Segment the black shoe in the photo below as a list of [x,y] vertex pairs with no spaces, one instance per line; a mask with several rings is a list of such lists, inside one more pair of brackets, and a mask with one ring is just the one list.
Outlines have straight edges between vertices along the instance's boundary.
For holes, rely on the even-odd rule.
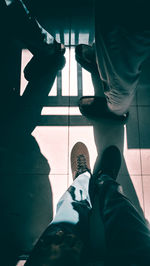
[[109,147],[105,149],[102,155],[101,161],[100,163],[99,170],[96,175],[98,178],[101,174],[105,174],[108,175],[115,180],[116,180],[121,166],[121,154],[119,150],[116,146],[109,146]]
[[80,44],[76,46],[75,51],[75,56],[76,60],[81,66],[82,67],[88,71],[93,74],[98,73],[98,69],[96,61],[95,47],[93,44],[92,46],[84,44]]
[[120,116],[113,113],[109,110],[107,106],[107,102],[105,98],[104,97],[92,96],[83,96],[85,97],[81,97],[79,101],[79,107],[80,111],[83,115],[92,119],[102,118],[111,119],[118,121],[122,123],[126,123],[128,118],[129,113],[127,113],[123,115]]
[[34,79],[39,76],[43,76],[44,74],[48,73],[53,70],[57,71],[62,69],[64,66],[66,61],[64,56],[60,55],[53,55],[48,56],[33,56],[31,60],[29,62],[24,69],[24,75],[26,79],[26,80],[30,81],[30,80]]

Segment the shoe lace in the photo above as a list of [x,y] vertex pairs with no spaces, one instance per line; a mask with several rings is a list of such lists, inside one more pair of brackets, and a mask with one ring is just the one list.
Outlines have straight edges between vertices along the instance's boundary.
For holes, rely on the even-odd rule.
[[89,169],[88,169],[85,156],[82,154],[80,154],[77,158],[77,174],[75,175],[78,175],[84,172],[89,171]]

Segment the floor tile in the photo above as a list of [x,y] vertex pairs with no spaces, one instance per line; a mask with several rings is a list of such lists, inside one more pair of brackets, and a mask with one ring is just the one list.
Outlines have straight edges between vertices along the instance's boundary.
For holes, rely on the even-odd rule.
[[150,137],[149,139],[150,133],[150,122],[149,118],[150,114],[150,106],[142,106],[144,107],[139,106],[138,109],[139,123],[140,139],[140,148],[143,149],[149,149],[150,147]]
[[68,128],[66,127],[61,127],[57,126],[59,127],[36,127],[32,134],[35,138],[40,148],[41,152],[47,160],[50,167],[50,173],[53,175],[58,174],[60,175],[64,175],[68,174]]
[[32,57],[32,55],[30,51],[26,49],[23,49],[22,51],[21,66],[21,78],[20,91],[20,95],[22,95],[28,83],[29,82],[25,79],[23,71],[25,67]]
[[140,147],[140,142],[139,129],[139,125],[138,118],[139,120],[138,114],[138,110],[136,106],[132,107],[130,107],[129,112],[129,116],[126,126],[126,134],[127,148],[130,149],[139,149]]
[[94,95],[94,89],[91,77],[91,74],[83,68],[78,64],[75,58],[75,49],[76,48],[72,47],[70,49],[70,74],[69,72],[70,78],[70,96],[75,96],[77,97],[77,101],[81,96],[90,95]]
[[140,107],[140,105],[145,106],[150,105],[150,80],[149,75],[150,77],[150,70],[149,72],[150,66],[150,58],[148,59],[144,62],[144,63],[142,67],[142,71],[141,75],[137,89],[137,103]]
[[70,47],[69,52],[70,52],[69,57],[70,55],[69,70],[70,70],[69,73],[69,78],[70,94],[68,95],[73,96],[78,96],[78,81],[79,83],[78,79],[81,77],[78,75],[77,62],[75,59],[75,47]]
[[130,106],[136,106],[137,104],[137,92],[136,92]]
[[70,64],[70,49],[68,48],[66,48],[65,56],[66,62],[64,67],[61,72],[61,79],[60,84],[61,82],[60,87],[58,92],[59,94],[59,96],[69,96],[69,88],[70,90],[69,86],[70,86],[69,82],[69,78]]
[[70,74],[69,72],[70,80],[70,100],[69,119],[69,124],[72,126],[77,126],[90,125],[90,123],[87,119],[82,116],[79,110],[78,105],[79,99],[84,95],[93,95],[94,91],[90,73],[85,70],[79,65],[75,59],[75,49],[73,46],[70,50]]
[[122,168],[121,170],[124,175],[126,172],[126,171],[131,175],[140,175],[141,173],[141,164],[140,151],[137,149],[126,149],[126,146],[124,149],[124,156],[125,164],[124,166],[122,162]]
[[121,171],[123,175],[126,175],[127,171],[130,175],[141,175],[141,164],[140,149],[139,151],[140,145],[139,132],[138,123],[137,108],[134,106],[130,107],[129,116],[128,122],[124,128],[124,149],[123,153],[125,161],[123,161]]
[[150,122],[149,118],[150,112],[150,107],[145,107],[145,106],[143,107],[138,107],[139,122],[140,140],[141,155],[142,167],[142,175],[145,175],[150,174],[150,136]]
[[123,174],[125,174],[126,170],[127,170],[129,174],[134,175],[141,175],[141,162],[140,151],[137,147],[136,150],[134,147],[133,149],[128,147],[127,140],[128,142],[127,137],[126,129],[125,127],[124,138],[124,149],[123,153],[124,157],[124,161],[122,165],[122,169],[121,169]]
[[82,85],[83,83],[82,91],[82,95],[85,96],[90,96],[95,94],[94,91],[94,86],[93,86],[91,74],[83,68],[82,69]]
[[148,220],[150,223],[150,175],[144,176],[143,174],[142,178],[143,176],[143,182],[144,198],[144,204],[145,216]]
[[142,184],[142,177],[139,175],[122,175],[120,173],[117,179],[117,182],[122,186],[124,194],[130,199],[133,204],[137,209],[141,215],[143,215],[144,209],[143,189]]
[[142,169],[142,173],[143,175],[147,175],[150,174],[150,149],[142,149],[141,152]]

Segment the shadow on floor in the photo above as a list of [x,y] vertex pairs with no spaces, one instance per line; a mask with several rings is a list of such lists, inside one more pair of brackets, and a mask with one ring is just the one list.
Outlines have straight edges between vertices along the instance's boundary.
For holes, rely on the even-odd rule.
[[[34,129],[37,125],[45,97],[48,95],[57,74],[56,62],[51,63],[51,67],[46,75],[41,77],[39,76],[29,82],[25,91],[21,97],[17,94],[16,85],[12,83],[10,78],[9,85],[5,79],[1,83],[1,111],[0,121],[1,125],[0,138],[0,196],[1,218],[0,222],[1,250],[0,254],[2,265],[10,266],[15,265],[19,255],[30,251],[53,217],[53,203],[51,185],[49,180],[50,168],[47,160],[42,154],[38,144],[35,139],[31,134]],[[9,58],[10,66],[10,70],[16,67],[18,60],[20,60],[19,56],[14,58],[14,52]],[[7,75],[8,80],[11,75],[11,70]],[[6,69],[3,69],[5,74]],[[19,62],[18,67],[20,68]]]
[[[124,143],[125,125],[122,124],[118,122],[111,119],[98,119],[100,120],[91,121],[93,125],[95,142],[98,156],[97,157],[94,168],[94,172],[97,172],[101,158],[102,152],[103,154],[104,149],[111,145],[114,145],[118,147],[121,153],[122,159],[122,164],[119,176],[118,177],[118,181],[123,187],[124,192],[127,197],[131,200],[141,215],[144,217],[144,214],[142,208],[141,208],[139,200],[128,172],[123,153],[124,147]],[[138,133],[137,123],[137,119],[132,109],[130,107],[130,111],[129,120],[127,123],[126,129],[130,131],[128,134],[130,141],[130,144],[132,139],[132,147],[140,149],[137,135]],[[92,80],[94,88],[95,94],[99,96],[103,96],[102,85],[99,81],[98,77],[96,76],[92,76]],[[127,141],[129,141],[128,138]]]
[[139,202],[135,189],[132,182],[128,171],[127,168],[123,154],[124,138],[124,125],[120,125],[116,122],[112,121],[101,121],[101,123],[99,122],[93,122],[94,132],[95,144],[96,144],[98,156],[97,157],[94,168],[94,172],[98,171],[100,162],[102,153],[103,153],[104,149],[111,145],[114,145],[118,147],[121,153],[122,159],[122,164],[121,168],[120,173],[117,180],[122,186],[125,194],[132,202],[142,216],[144,217],[144,214]]

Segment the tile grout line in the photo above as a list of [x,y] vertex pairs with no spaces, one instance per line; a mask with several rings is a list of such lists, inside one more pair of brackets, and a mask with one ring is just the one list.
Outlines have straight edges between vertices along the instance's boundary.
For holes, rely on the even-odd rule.
[[70,20],[70,24],[69,39],[69,48],[68,46],[69,52],[69,71],[68,75],[69,81],[69,100],[68,115],[68,156],[67,154],[68,158],[67,163],[68,161],[67,170],[67,189],[69,186],[69,168],[70,156],[69,158],[70,150],[69,152],[70,145],[69,147],[70,141],[70,133],[69,135],[70,131],[70,74],[71,58],[71,22]]
[[[142,195],[143,211],[145,216],[145,208],[144,193],[143,178],[142,167],[142,163],[141,148],[141,142],[140,131],[139,116],[139,111],[138,98],[138,94],[137,91],[135,97],[136,103],[131,106],[135,106],[136,107],[137,115],[137,122],[138,132],[139,146],[140,160],[140,164],[141,174],[137,176],[140,176],[141,178],[141,185]],[[132,176],[134,176],[133,174]]]
[[[137,112],[137,118],[138,124],[137,122],[139,137],[139,144],[140,158],[140,162],[141,166],[140,164],[141,172],[141,181],[142,189],[143,203],[144,215],[145,213],[145,207],[144,192],[143,177],[142,165],[142,161],[141,148],[141,142],[140,131],[139,116],[139,106],[138,105],[136,106]],[[136,104],[137,102],[137,93],[136,95]]]

